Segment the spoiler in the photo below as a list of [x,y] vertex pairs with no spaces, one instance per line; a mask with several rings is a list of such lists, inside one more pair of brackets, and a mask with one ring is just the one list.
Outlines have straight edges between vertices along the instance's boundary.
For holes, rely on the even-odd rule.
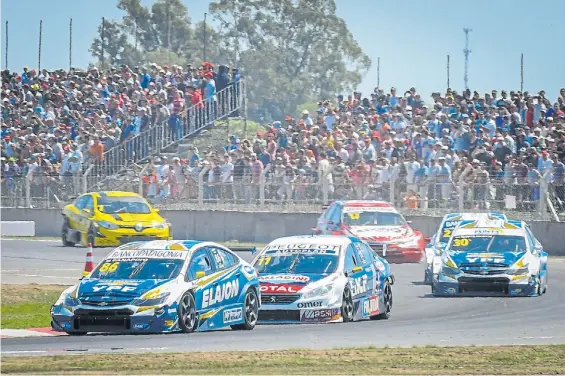
[[239,246],[235,246],[233,247],[226,247],[229,249],[235,252],[251,252],[252,256],[253,255],[257,252],[257,247],[249,247]]

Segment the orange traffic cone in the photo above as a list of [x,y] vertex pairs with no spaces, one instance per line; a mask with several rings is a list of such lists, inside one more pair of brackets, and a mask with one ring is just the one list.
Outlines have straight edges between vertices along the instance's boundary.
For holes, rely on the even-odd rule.
[[85,266],[83,273],[83,277],[87,276],[90,272],[92,272],[94,268],[93,251],[92,245],[93,244],[89,243],[89,249],[86,255],[86,259]]

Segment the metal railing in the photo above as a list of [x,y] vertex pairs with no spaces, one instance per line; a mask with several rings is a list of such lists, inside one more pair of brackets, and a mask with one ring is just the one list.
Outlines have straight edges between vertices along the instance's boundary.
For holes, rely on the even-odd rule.
[[[163,167],[147,164],[143,166],[133,164],[120,174],[106,180],[105,189],[138,192],[159,208],[173,210],[204,210],[208,209],[225,210],[254,211],[320,212],[321,206],[335,200],[372,199],[389,201],[405,214],[439,216],[449,212],[482,211],[493,211],[506,213],[509,217],[530,220],[565,221],[565,184],[553,181],[546,175],[534,184],[522,183],[507,183],[501,180],[494,180],[484,184],[458,182],[440,183],[431,181],[415,184],[408,184],[405,179],[398,178],[381,184],[370,184],[366,181],[355,182],[336,177],[317,178],[305,175],[287,176],[271,166],[264,169],[261,175],[237,177],[231,182],[222,182],[221,174],[215,169],[211,171],[207,164],[203,167],[185,168],[185,174],[177,176],[164,172]],[[52,208],[61,207],[71,197],[84,192],[88,186],[96,186],[96,178],[88,173],[81,175],[67,176],[33,175],[2,179],[1,207],[17,207]]]
[[90,161],[86,166],[95,166],[88,171],[97,185],[87,185],[90,190],[103,185],[109,179],[116,174],[123,172],[129,165],[143,161],[167,148],[172,146],[184,139],[197,134],[203,130],[213,125],[215,121],[231,116],[236,116],[242,107],[242,99],[245,88],[243,79],[216,93],[215,100],[208,100],[204,99],[202,103],[189,107],[180,115],[173,115],[163,123],[155,125],[149,129],[104,152],[103,157],[97,161]]

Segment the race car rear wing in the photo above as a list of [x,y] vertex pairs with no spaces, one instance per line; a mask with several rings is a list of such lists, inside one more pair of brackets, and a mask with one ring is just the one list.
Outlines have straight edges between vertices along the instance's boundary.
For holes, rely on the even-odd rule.
[[237,246],[233,247],[229,247],[227,248],[235,252],[251,252],[252,255],[256,253],[257,251],[257,247],[250,247],[240,246]]

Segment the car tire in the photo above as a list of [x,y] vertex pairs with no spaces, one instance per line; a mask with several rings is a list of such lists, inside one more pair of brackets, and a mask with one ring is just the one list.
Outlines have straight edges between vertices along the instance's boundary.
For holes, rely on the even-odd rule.
[[96,240],[95,231],[93,227],[90,227],[87,234],[87,247],[90,243],[92,246],[92,248],[96,248]]
[[185,292],[179,301],[177,310],[178,318],[178,324],[182,332],[187,333],[193,332],[197,328],[198,324],[198,320],[196,310],[196,306],[195,302],[194,297],[191,292]]
[[425,269],[424,274],[424,280],[423,282],[425,285],[429,285],[431,282],[429,278],[428,279],[428,274]]
[[354,306],[353,299],[350,288],[346,287],[344,290],[342,298],[341,314],[343,319],[343,322],[349,322],[353,321],[354,315]]
[[249,288],[247,292],[246,292],[243,309],[243,315],[246,322],[239,324],[231,325],[232,330],[253,330],[257,323],[258,319],[259,303],[256,291],[252,288]]
[[61,237],[63,245],[63,246],[68,247],[73,247],[75,246],[75,242],[69,241],[68,238],[68,232],[70,228],[68,221],[69,220],[65,217],[63,221],[63,224],[61,232]]
[[383,299],[384,311],[377,315],[369,317],[374,320],[382,320],[390,318],[393,302],[393,298],[392,289],[390,284],[388,280],[385,283],[383,290]]

